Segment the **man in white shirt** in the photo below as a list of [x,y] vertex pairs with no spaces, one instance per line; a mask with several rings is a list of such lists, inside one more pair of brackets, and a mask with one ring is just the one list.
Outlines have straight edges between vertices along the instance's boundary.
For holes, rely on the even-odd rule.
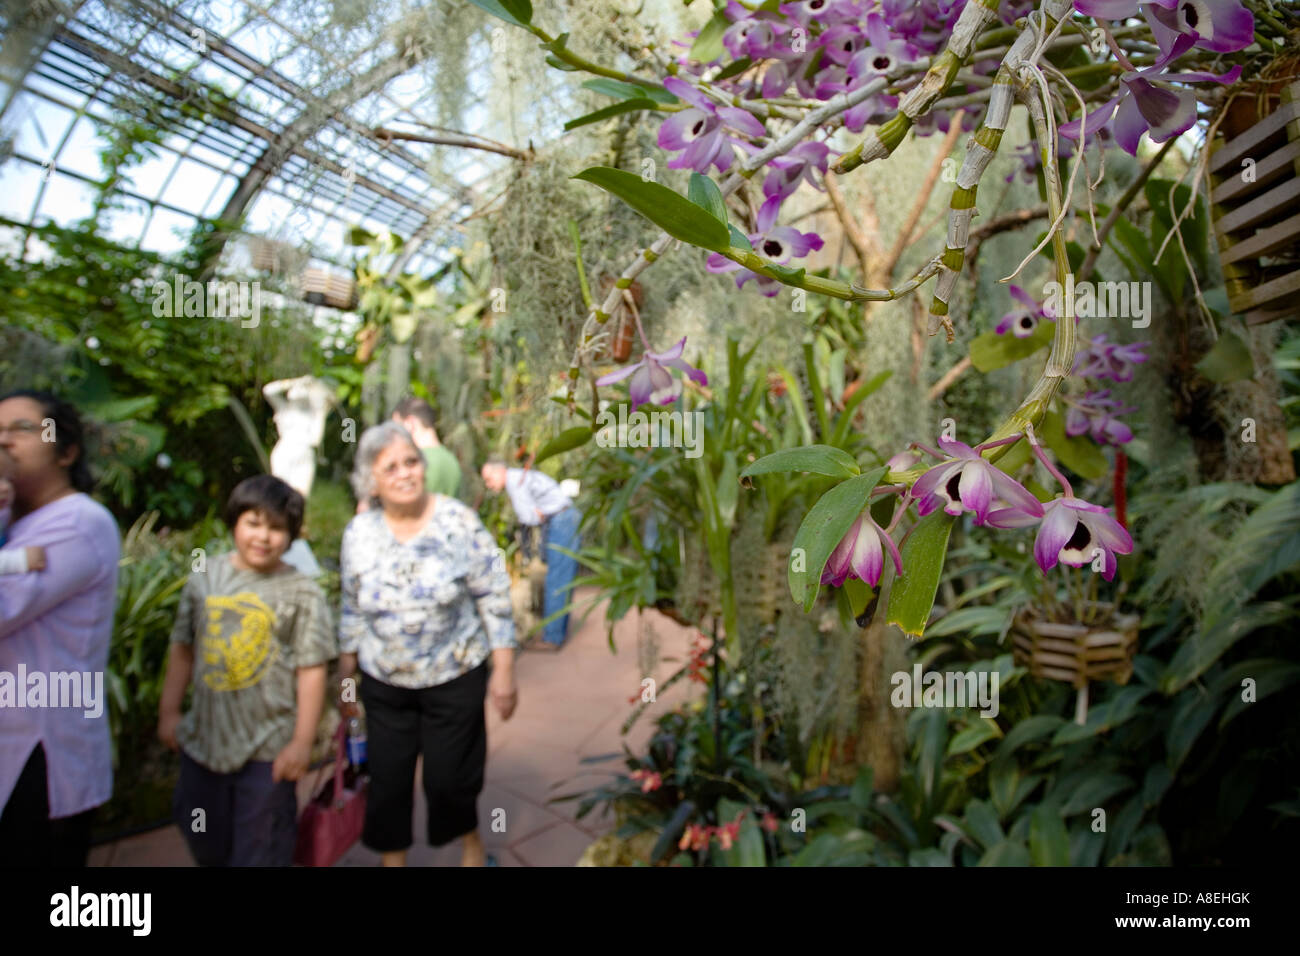
[[[572,600],[570,588],[577,571],[577,561],[556,548],[576,552],[579,546],[578,530],[582,516],[557,482],[544,473],[530,469],[508,468],[503,461],[494,459],[483,466],[481,473],[486,487],[495,494],[506,490],[520,524],[542,527],[543,552],[547,565],[544,617],[549,618]],[[558,650],[566,640],[569,617],[566,613],[544,626],[541,641],[530,645],[538,649]]]

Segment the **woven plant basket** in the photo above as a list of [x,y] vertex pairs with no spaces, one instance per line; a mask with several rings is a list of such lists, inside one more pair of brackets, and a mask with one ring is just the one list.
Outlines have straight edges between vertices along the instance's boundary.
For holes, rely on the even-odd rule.
[[1111,605],[1094,605],[1094,623],[1058,622],[1046,619],[1036,607],[1025,608],[1016,614],[1012,626],[1014,660],[1019,665],[1027,667],[1032,676],[1064,682],[1078,689],[1085,688],[1090,681],[1111,681],[1122,686],[1130,680],[1137,643],[1139,617],[1135,614],[1117,614]]

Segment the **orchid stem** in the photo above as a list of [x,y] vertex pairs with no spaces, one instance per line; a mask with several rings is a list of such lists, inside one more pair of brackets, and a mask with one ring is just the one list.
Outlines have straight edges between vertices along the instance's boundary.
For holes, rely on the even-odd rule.
[[1035,455],[1064,489],[1067,497],[1074,498],[1072,486],[1064,476],[1051,462],[1042,450],[1041,445],[1033,431],[1032,424],[1025,429],[1033,451]]

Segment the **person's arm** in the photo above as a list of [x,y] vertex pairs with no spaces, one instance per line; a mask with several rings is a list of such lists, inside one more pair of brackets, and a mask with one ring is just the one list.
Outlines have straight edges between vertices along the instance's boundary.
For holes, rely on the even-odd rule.
[[[358,607],[357,598],[360,580],[357,573],[356,536],[353,524],[349,524],[343,536],[340,551],[341,606],[338,630],[340,697],[341,704],[342,681],[354,678],[358,668],[358,647],[366,626],[365,619]],[[349,702],[342,706],[345,716],[352,716],[355,711],[354,702]]]
[[165,678],[159,701],[158,737],[163,744],[174,751],[180,749],[175,734],[181,721],[184,696],[192,680],[194,660],[193,649],[193,604],[196,597],[188,580],[178,603],[177,616],[172,633]]
[[315,583],[305,581],[302,585],[299,609],[294,621],[294,655],[297,683],[297,709],[295,729],[292,740],[274,759],[272,769],[273,781],[298,780],[307,769],[318,730],[326,694],[328,662],[338,655],[338,646],[329,607],[324,594]]
[[471,511],[469,518],[473,526],[469,556],[469,571],[467,585],[484,626],[492,656],[492,670],[489,682],[489,695],[503,720],[511,717],[517,704],[517,691],[514,674],[514,659],[517,646],[510,590],[510,579],[502,556],[492,536]]
[[96,547],[93,535],[100,530],[96,524],[88,525],[89,534],[81,530],[71,521],[53,528],[42,543],[49,568],[45,573],[20,575],[6,581],[4,588],[0,588],[0,638],[7,637],[84,590],[105,572],[105,559],[101,547]]
[[298,668],[296,672],[297,686],[297,713],[294,735],[290,742],[275,758],[272,764],[272,782],[289,781],[298,781],[308,767],[324,703],[327,677],[327,665],[322,663],[316,665]]
[[26,547],[0,551],[0,575],[26,574],[30,571],[39,571],[45,569],[44,548],[34,547]]

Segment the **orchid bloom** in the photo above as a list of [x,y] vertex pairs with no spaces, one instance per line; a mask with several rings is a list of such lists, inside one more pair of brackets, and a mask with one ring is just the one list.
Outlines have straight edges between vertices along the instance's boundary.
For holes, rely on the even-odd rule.
[[597,379],[596,386],[605,386],[615,383],[631,376],[629,391],[634,410],[642,403],[669,404],[676,400],[682,391],[681,382],[669,373],[668,368],[679,369],[698,384],[707,385],[707,377],[704,372],[691,366],[681,358],[686,340],[684,336],[676,345],[663,353],[644,352],[641,361],[610,373]]
[[1119,401],[1110,398],[1110,389],[1086,393],[1081,399],[1065,399],[1070,405],[1065,418],[1065,432],[1073,438],[1088,432],[1098,444],[1122,445],[1133,439],[1132,430],[1124,423],[1118,420],[1115,416],[1136,410],[1135,406],[1123,407]]
[[785,200],[797,190],[801,181],[805,181],[816,189],[821,189],[813,175],[815,170],[825,177],[828,166],[829,148],[822,142],[806,142],[794,147],[786,156],[773,158],[768,164],[769,172],[763,182],[763,194],[769,199]]
[[752,12],[733,0],[728,0],[724,14],[733,21],[723,35],[723,45],[734,60],[748,57],[756,61],[771,56],[776,48],[778,39],[788,28],[767,14]]
[[712,165],[722,172],[728,171],[734,159],[732,144],[737,141],[725,133],[724,125],[754,137],[767,134],[759,120],[743,108],[716,105],[696,88],[676,77],[669,77],[664,80],[664,87],[680,99],[690,104],[687,108],[673,114],[660,127],[657,140],[659,146],[668,151],[685,150],[680,155],[669,161],[668,166],[674,169],[688,168],[705,174]]
[[839,587],[850,577],[861,580],[873,588],[878,585],[884,566],[884,548],[887,547],[898,575],[903,573],[901,556],[891,537],[872,519],[869,510],[864,510],[834,549],[821,575],[821,583]]
[[1233,52],[1246,48],[1254,39],[1254,15],[1237,0],[1075,0],[1075,7],[1081,13],[1096,19],[1121,20],[1135,16],[1141,12],[1146,19],[1162,52],[1169,53],[1179,35],[1192,36],[1196,46],[1215,52]]
[[[1009,475],[999,469],[979,454],[989,443],[972,448],[961,442],[940,437],[939,446],[950,455],[949,460],[928,470],[912,487],[911,495],[919,500],[917,513],[924,517],[942,506],[947,514],[957,516],[966,511],[974,512],[977,526],[1020,515],[1035,519],[1043,515],[1043,507],[1035,497]],[[992,510],[996,500],[1001,500],[1005,507],[996,511]]]
[[[750,234],[748,238],[755,252],[779,265],[786,265],[794,258],[806,256],[809,252],[821,249],[824,243],[820,236],[814,233],[803,233],[791,227],[774,225],[781,202],[779,197],[773,196],[761,206],[756,219],[757,232]],[[718,253],[711,253],[706,262],[706,270],[718,274],[739,271],[736,287],[741,288],[749,279],[757,279],[760,290],[769,297],[777,294],[783,286],[775,280],[761,276]]]
[[1148,68],[1121,74],[1121,90],[1117,95],[1084,117],[1059,126],[1060,135],[1073,139],[1094,133],[1113,117],[1116,142],[1128,153],[1135,156],[1143,133],[1149,133],[1153,143],[1162,143],[1185,132],[1195,124],[1197,118],[1195,94],[1189,89],[1174,90],[1166,81],[1187,82],[1210,81],[1226,84],[1234,83],[1242,73],[1240,63],[1222,75],[1203,72],[1168,74],[1162,72],[1170,62],[1185,53],[1194,44],[1195,36],[1183,34],[1178,37],[1170,50]]
[[1109,514],[1108,509],[1068,495],[1044,504],[1044,514],[1034,545],[1035,559],[1045,574],[1060,562],[1078,568],[1090,564],[1099,550],[1103,560],[1103,577],[1108,581],[1113,580],[1117,567],[1116,554],[1128,554],[1134,549],[1130,534]]
[[1025,338],[1033,334],[1037,328],[1040,319],[1056,319],[1053,310],[1037,302],[1018,286],[1013,284],[1009,287],[1011,296],[1023,306],[1004,315],[995,330],[996,334],[1002,335],[1009,331],[1017,338]]
[[[1117,567],[1116,554],[1130,554],[1134,548],[1131,536],[1109,513],[1107,509],[1076,497],[1069,482],[1046,456],[1031,428],[1029,438],[1033,452],[1064,489],[1065,494],[1042,505],[1043,514],[1034,545],[1035,560],[1045,575],[1060,562],[1076,568],[1091,564],[1098,557],[1103,558],[1102,573],[1106,581],[1113,580]],[[1028,526],[1035,523],[1024,515],[1007,515],[995,526],[1008,528]]]
[[1137,365],[1146,362],[1148,357],[1141,352],[1148,343],[1142,342],[1125,345],[1107,342],[1104,334],[1095,335],[1088,347],[1079,351],[1072,373],[1076,376],[1088,378],[1108,379],[1118,382],[1127,382],[1132,380]]

